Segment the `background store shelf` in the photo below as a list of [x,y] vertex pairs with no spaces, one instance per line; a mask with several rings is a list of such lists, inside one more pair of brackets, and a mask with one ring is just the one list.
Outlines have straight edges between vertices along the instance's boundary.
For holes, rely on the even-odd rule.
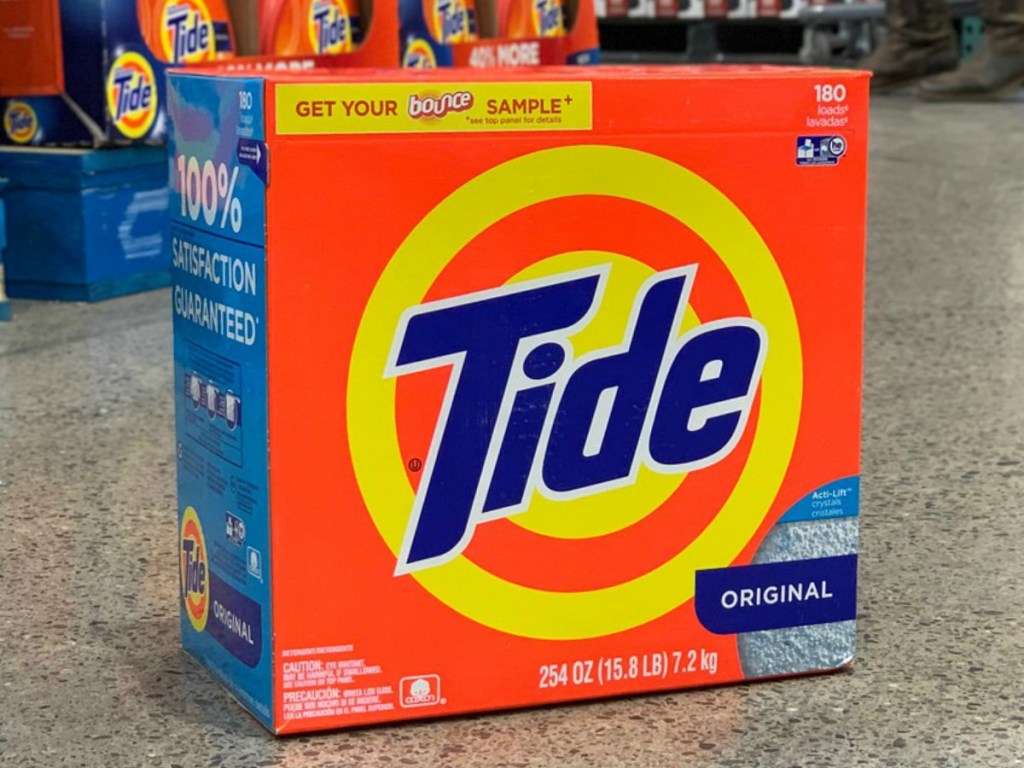
[[[870,52],[878,41],[886,7],[880,2],[859,2],[801,5],[787,18],[755,18],[752,11],[735,18],[677,18],[654,15],[654,5],[646,6],[639,3],[625,15],[608,15],[608,4],[603,5],[605,15],[599,19],[603,61],[610,63],[656,62],[661,63],[745,63],[849,65]],[[978,0],[949,0],[950,11],[965,42],[965,54],[969,54],[978,35]]]

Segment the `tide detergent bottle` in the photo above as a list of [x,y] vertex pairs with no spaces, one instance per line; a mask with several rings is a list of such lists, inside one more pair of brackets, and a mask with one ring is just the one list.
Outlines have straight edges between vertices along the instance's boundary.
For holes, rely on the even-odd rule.
[[158,60],[175,65],[194,64],[234,57],[234,44],[230,16],[225,0],[136,0],[137,14],[142,35],[153,54]]
[[566,10],[563,0],[501,0],[499,4],[500,36],[506,38],[560,37],[566,35]]
[[362,39],[362,27],[358,0],[264,0],[261,9],[261,51],[268,55],[332,55],[350,52]]

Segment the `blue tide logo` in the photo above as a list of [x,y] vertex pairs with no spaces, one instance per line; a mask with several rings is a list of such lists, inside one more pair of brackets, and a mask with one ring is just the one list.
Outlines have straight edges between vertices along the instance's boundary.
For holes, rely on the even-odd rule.
[[314,52],[323,55],[332,55],[350,51],[355,41],[355,32],[347,5],[343,0],[315,0],[310,7],[309,20],[309,33]]
[[393,377],[446,366],[452,371],[395,572],[405,573],[448,563],[467,547],[476,525],[527,510],[534,492],[554,500],[569,500],[636,483],[641,464],[658,473],[676,474],[711,466],[729,454],[741,437],[753,404],[768,342],[764,328],[754,319],[738,317],[708,322],[677,336],[698,269],[693,264],[657,273],[642,286],[634,301],[622,344],[574,358],[570,337],[590,322],[600,309],[609,267],[590,268],[415,306],[401,316],[384,376]]
[[26,102],[12,100],[8,104],[3,117],[4,130],[10,140],[17,144],[28,144],[36,135],[39,125],[37,116],[33,108]]
[[161,39],[165,61],[176,64],[190,64],[214,59],[215,51],[212,17],[208,8],[203,0],[178,0],[165,6],[161,34]]
[[465,0],[426,0],[423,5],[424,14],[429,28],[435,40],[444,44],[464,42],[476,39],[476,24],[474,4]]
[[410,39],[403,56],[402,66],[406,68],[423,69],[431,69],[436,68],[437,64],[435,55],[432,48],[426,40],[414,37]]
[[107,79],[107,103],[111,121],[124,136],[135,139],[144,137],[150,130],[156,118],[158,107],[158,96],[156,80],[152,67],[145,57],[135,52],[125,52],[115,59],[110,69]]
[[440,0],[437,4],[437,12],[441,22],[441,37],[442,41],[461,40],[468,32],[468,18],[462,3],[455,0]]
[[556,0],[534,0],[533,12],[537,34],[542,37],[561,36],[564,32],[565,28],[563,8],[561,3]]

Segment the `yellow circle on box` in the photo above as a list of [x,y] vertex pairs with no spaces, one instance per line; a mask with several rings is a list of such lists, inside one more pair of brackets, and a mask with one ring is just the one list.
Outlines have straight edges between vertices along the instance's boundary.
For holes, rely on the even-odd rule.
[[[712,522],[683,551],[632,580],[601,589],[576,592],[545,591],[502,580],[461,555],[446,564],[409,573],[439,601],[480,624],[518,636],[564,640],[605,636],[650,622],[693,598],[696,570],[730,566],[763,523],[788,468],[799,424],[802,393],[802,356],[797,321],[785,281],[768,247],[743,212],[715,187],[692,172],[657,155],[617,146],[577,145],[539,151],[507,161],[470,180],[438,204],[409,234],[383,271],[363,313],[353,349],[347,396],[348,429],[353,464],[361,494],[377,529],[396,558],[404,538],[414,500],[394,427],[395,415],[396,382],[383,376],[401,313],[421,302],[444,268],[479,233],[521,208],[564,197],[598,195],[633,201],[655,208],[689,227],[711,247],[734,278],[753,317],[764,326],[769,345],[762,371],[760,411],[748,459],[730,494]],[[593,254],[601,263],[616,262],[605,254]]]

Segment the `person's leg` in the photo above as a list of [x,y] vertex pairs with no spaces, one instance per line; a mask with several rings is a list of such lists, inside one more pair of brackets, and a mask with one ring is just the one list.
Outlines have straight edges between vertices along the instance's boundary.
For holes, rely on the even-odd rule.
[[956,39],[945,0],[887,0],[886,7],[888,33],[880,46],[861,63],[861,67],[873,71],[872,90],[878,92],[910,84],[929,76],[955,68],[959,59]]
[[998,98],[1024,85],[1024,0],[981,0],[982,13],[985,23],[985,34],[980,46],[973,56],[956,70],[924,81],[919,92],[923,98],[931,100],[984,99]]

